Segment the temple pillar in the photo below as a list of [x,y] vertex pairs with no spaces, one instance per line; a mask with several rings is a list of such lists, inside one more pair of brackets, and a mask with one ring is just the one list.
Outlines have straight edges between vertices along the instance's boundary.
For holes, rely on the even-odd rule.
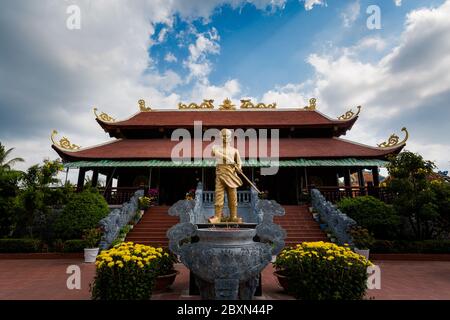
[[344,171],[344,183],[345,187],[351,187],[351,179],[350,170],[349,168],[345,168]]
[[372,170],[373,181],[374,187],[379,187],[380,182],[379,179],[379,174],[378,167],[373,167]]
[[85,178],[86,169],[84,168],[80,168],[79,171],[77,185],[77,192],[81,192],[83,190]]
[[365,195],[366,194],[365,189],[365,182],[364,178],[363,169],[361,168],[359,168],[357,172],[358,174],[358,184],[359,182],[360,191],[361,195]]
[[351,181],[350,168],[345,168],[344,171],[344,177],[345,193],[347,197],[351,197],[352,196],[351,187]]
[[98,169],[93,169],[92,180],[91,179],[92,183],[92,187],[97,187],[98,183],[98,179],[99,173]]

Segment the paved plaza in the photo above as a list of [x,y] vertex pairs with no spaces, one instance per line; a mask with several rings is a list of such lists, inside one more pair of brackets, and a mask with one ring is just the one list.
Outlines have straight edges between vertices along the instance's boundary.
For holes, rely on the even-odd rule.
[[[59,300],[74,299],[90,299],[89,285],[92,281],[95,273],[95,266],[91,264],[85,264],[79,259],[17,259],[15,260],[0,260],[0,299],[6,300],[17,299]],[[450,261],[374,261],[381,269],[381,290],[367,290],[367,299],[384,300],[441,299],[450,300]],[[171,289],[163,293],[154,293],[152,299],[199,299],[199,296],[189,296],[189,271],[182,265],[175,266],[180,272]],[[273,270],[271,265],[264,270],[262,275],[263,287],[263,295],[256,299],[293,299],[282,291],[276,279],[272,274]],[[66,284],[67,279],[66,268],[71,265],[76,265],[80,267],[81,275],[81,289],[68,290]]]

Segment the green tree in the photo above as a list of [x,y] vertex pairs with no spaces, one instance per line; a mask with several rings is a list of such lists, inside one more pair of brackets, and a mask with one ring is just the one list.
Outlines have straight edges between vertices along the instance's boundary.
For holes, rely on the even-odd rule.
[[438,222],[441,218],[440,205],[442,195],[436,192],[436,188],[433,188],[429,177],[433,175],[434,163],[428,160],[424,160],[422,156],[408,151],[404,151],[396,156],[391,157],[387,169],[392,179],[388,183],[388,187],[396,196],[393,204],[397,213],[407,218],[416,239],[429,239],[436,235],[439,231],[439,226]]
[[61,205],[67,202],[70,193],[66,193],[58,189],[52,187],[60,182],[57,175],[62,168],[60,160],[52,161],[46,159],[42,165],[33,165],[23,174],[22,181],[23,190],[19,194],[17,198],[15,207],[17,220],[16,227],[16,236],[22,236],[27,235],[33,238],[36,218],[39,217],[41,221],[43,217],[47,217],[43,220],[47,221],[52,212],[51,207]]
[[7,159],[10,155],[14,149],[15,148],[11,148],[7,150],[6,150],[4,145],[1,144],[1,141],[0,143],[0,167],[1,169],[10,170],[15,163],[20,162],[24,162],[24,159],[19,157],[7,160]]
[[397,230],[400,223],[399,217],[396,213],[392,206],[385,203],[371,196],[360,196],[362,197],[350,198],[345,198],[337,203],[338,208],[356,221],[361,226],[368,229],[369,231],[374,233],[374,236],[378,239],[392,239],[396,238],[398,234]]
[[22,172],[11,169],[15,163],[25,161],[21,158],[8,159],[12,152],[13,148],[6,150],[4,144],[3,146],[0,141],[0,237],[10,236],[14,232],[15,216],[15,199],[19,192],[19,186],[22,176]]
[[15,199],[19,192],[19,183],[22,176],[22,172],[11,170],[5,170],[4,168],[0,168],[0,238],[3,237],[10,236],[13,232],[15,228]]

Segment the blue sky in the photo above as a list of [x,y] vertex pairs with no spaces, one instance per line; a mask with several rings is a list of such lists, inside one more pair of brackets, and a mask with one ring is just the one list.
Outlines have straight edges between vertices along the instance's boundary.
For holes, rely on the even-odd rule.
[[[450,101],[450,0],[171,0],[74,0],[61,1],[3,0],[0,16],[0,141],[8,147],[16,147],[16,155],[26,159],[25,167],[57,156],[50,147],[49,134],[54,129],[83,147],[111,141],[95,121],[92,111],[94,106],[117,119],[125,119],[138,111],[137,100],[143,98],[152,109],[176,109],[179,102],[201,102],[203,98],[214,99],[218,105],[226,96],[236,102],[243,98],[250,98],[255,102],[277,103],[280,108],[297,108],[305,106],[311,96],[318,99],[318,110],[332,117],[336,117],[359,105],[363,106],[360,117],[346,139],[374,146],[406,126],[411,134],[406,149],[420,153],[427,159],[435,161],[440,169],[450,169],[450,145],[449,137]],[[368,5],[378,5],[381,13],[381,30],[369,30],[366,25]],[[81,14],[81,29],[67,29],[68,9],[71,5],[78,6]]]
[[[254,96],[260,96],[275,86],[280,86],[290,83],[307,81],[315,71],[306,61],[309,55],[314,52],[327,52],[331,45],[335,47],[352,46],[364,37],[379,37],[393,39],[389,46],[394,46],[403,29],[405,17],[408,12],[422,6],[438,5],[444,1],[409,0],[403,2],[401,6],[397,6],[394,1],[359,1],[360,13],[349,26],[344,26],[343,15],[355,1],[338,1],[328,0],[325,5],[316,6],[313,10],[306,10],[303,4],[296,0],[286,1],[283,9],[267,10],[263,12],[251,4],[247,3],[238,8],[227,5],[216,8],[207,21],[201,18],[193,21],[185,21],[177,14],[171,27],[163,41],[152,46],[149,50],[150,57],[154,59],[157,70],[161,73],[171,69],[181,75],[187,76],[189,72],[182,62],[188,58],[189,54],[186,40],[195,40],[192,28],[200,33],[215,29],[220,37],[220,53],[208,56],[213,66],[209,79],[210,84],[220,84],[231,79],[238,79],[247,92]],[[372,4],[378,5],[382,13],[382,30],[369,30],[366,26],[366,20],[369,15],[363,10]],[[360,58],[365,61],[372,61],[380,57],[389,47],[382,51],[367,52]],[[157,40],[161,30],[167,29],[165,24],[158,24],[153,39]],[[168,54],[172,54],[178,61],[167,62],[163,59]],[[189,90],[190,85],[181,86],[181,93],[184,89]],[[180,33],[186,33],[187,37],[180,37]]]

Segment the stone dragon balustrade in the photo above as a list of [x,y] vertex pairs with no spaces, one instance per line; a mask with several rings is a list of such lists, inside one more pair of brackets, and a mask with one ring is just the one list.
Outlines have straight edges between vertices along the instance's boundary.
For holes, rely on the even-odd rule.
[[311,200],[313,208],[319,213],[321,220],[325,222],[336,237],[339,244],[342,245],[346,243],[352,246],[352,239],[348,232],[348,230],[351,226],[356,225],[356,221],[349,217],[345,214],[340,211],[337,207],[330,202],[326,200],[324,196],[316,189],[311,189]]
[[126,202],[119,208],[114,209],[104,218],[100,220],[99,224],[104,231],[99,247],[102,249],[107,249],[111,244],[115,240],[119,234],[120,230],[130,222],[134,218],[136,214],[139,209],[139,198],[144,196],[144,190],[137,190],[128,202]]

